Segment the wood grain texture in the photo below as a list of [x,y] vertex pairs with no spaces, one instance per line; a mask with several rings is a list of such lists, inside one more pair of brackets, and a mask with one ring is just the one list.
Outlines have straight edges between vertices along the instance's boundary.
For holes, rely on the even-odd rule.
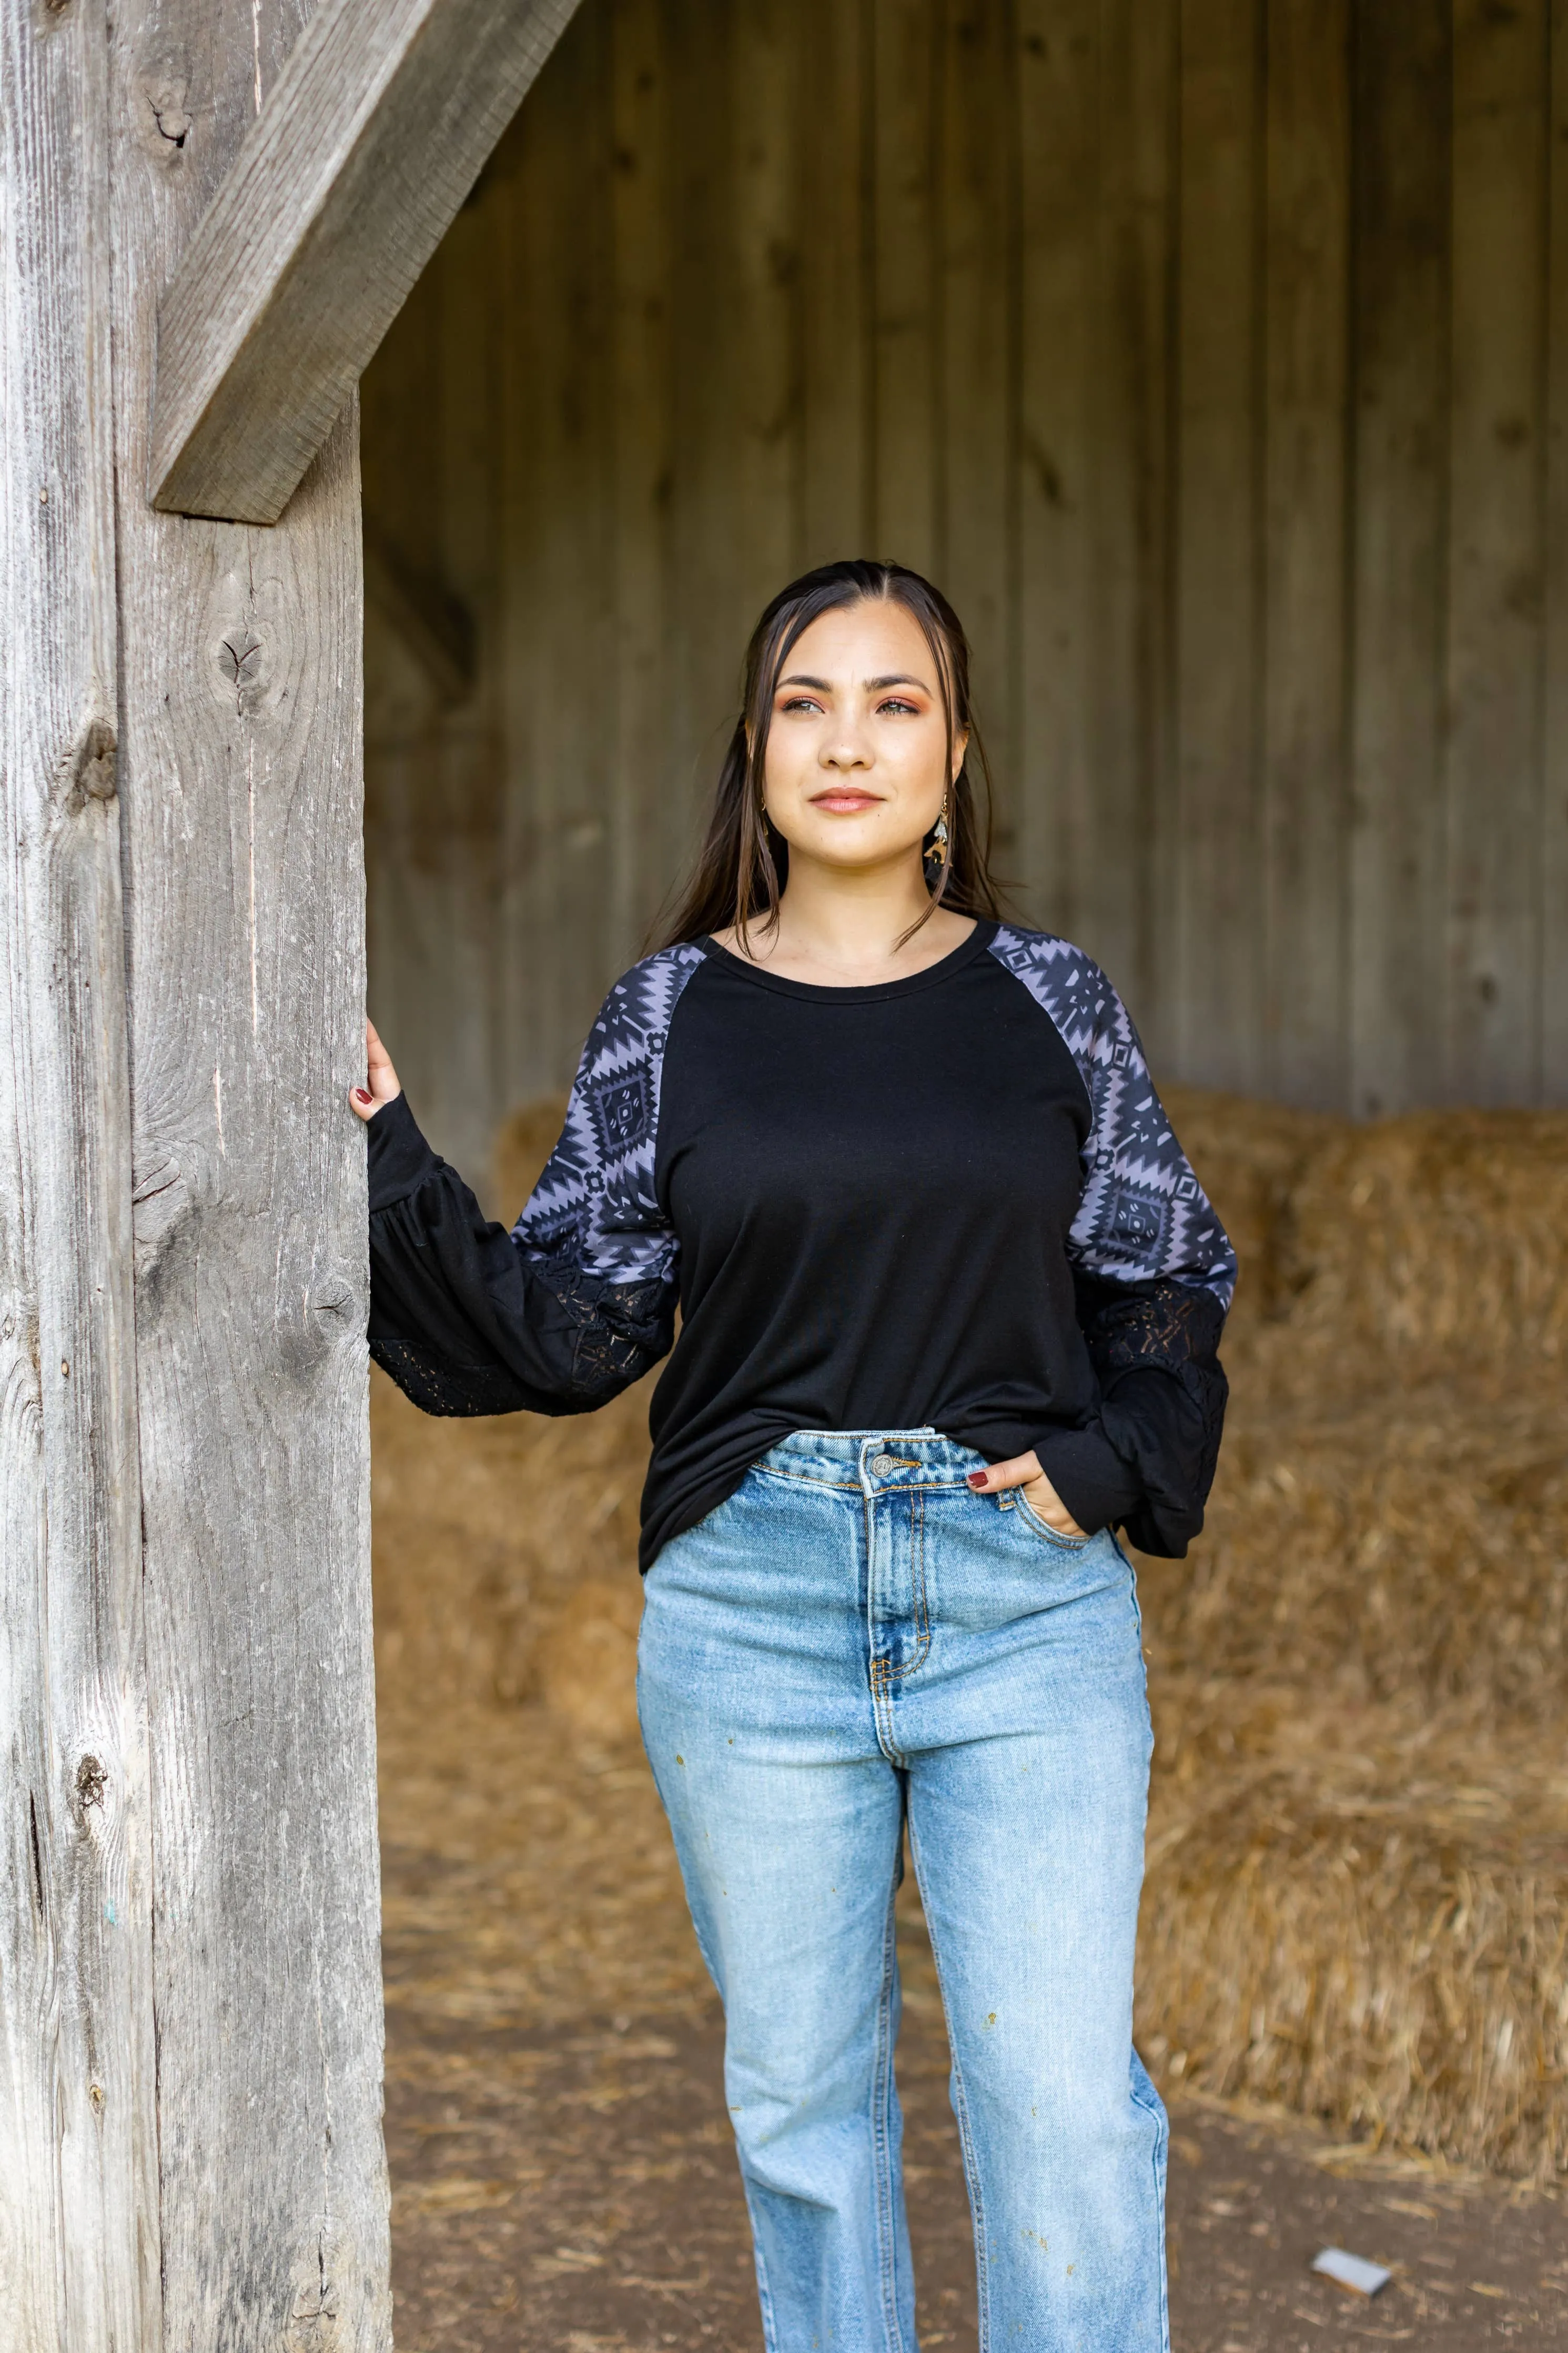
[[110,40],[122,799],[128,895],[139,1423],[155,1857],[160,2188],[166,2342],[250,2353],[383,2353],[390,2343],[386,2179],[380,2129],[381,2015],[368,1528],[364,1142],[344,1098],[363,1058],[361,586],[355,416],[343,417],[276,532],[158,515],[144,501],[156,289],[167,280],[300,27],[300,10],[279,0],[122,0]]
[[1540,1092],[1542,638],[1545,566],[1544,525],[1547,16],[1545,0],[1521,0],[1503,10],[1483,0],[1458,0],[1454,15],[1451,352],[1449,428],[1447,800],[1447,1094],[1496,1104],[1531,1099]]
[[[438,775],[438,824],[425,829],[426,847],[444,881],[444,918],[426,944],[431,964],[460,987],[473,1016],[442,1039],[439,1130],[462,1166],[481,1167],[488,1138],[473,1107],[483,1103],[494,1086],[500,1017],[499,944],[500,809],[494,786],[500,714],[500,667],[477,657],[472,690],[463,702],[440,714],[426,753]],[[447,240],[437,332],[437,396],[445,460],[433,533],[437,576],[476,617],[476,639],[496,628],[501,581],[500,516],[494,491],[502,311],[493,299],[497,279],[494,207],[476,203],[464,207]]]
[[805,0],[802,11],[804,96],[799,100],[800,226],[797,260],[801,349],[800,430],[795,488],[799,510],[797,560],[802,568],[875,550],[872,468],[872,305],[874,282],[867,131],[872,88],[872,0]]
[[1547,402],[1544,504],[1546,552],[1541,879],[1542,959],[1540,985],[1542,1094],[1550,1095],[1568,1071],[1568,0],[1553,0],[1551,11],[1546,274]]
[[1171,559],[1173,353],[1169,320],[1173,280],[1177,11],[1173,0],[1101,0],[1100,90],[1095,119],[1100,158],[1100,201],[1096,230],[1100,353],[1094,407],[1097,480],[1092,652],[1097,772],[1091,853],[1084,881],[1082,931],[1144,1022],[1151,1050],[1163,1050],[1166,1007],[1156,979],[1165,887],[1157,818],[1171,797],[1169,570]]
[[1172,962],[1160,977],[1177,1007],[1178,1067],[1192,1082],[1256,1091],[1264,1080],[1262,1040],[1257,1016],[1263,985],[1259,731],[1261,688],[1258,350],[1261,31],[1255,0],[1183,0],[1181,15],[1178,349],[1178,493],[1182,521],[1175,559],[1175,869],[1165,883],[1178,893]]
[[1017,532],[1018,754],[1023,776],[1008,779],[1006,863],[1052,926],[1094,948],[1086,925],[1095,867],[1096,811],[1102,780],[1093,683],[1100,334],[1099,291],[1100,11],[1095,0],[1020,0],[1016,19],[1019,174],[1017,457],[1014,491]]
[[629,953],[687,849],[688,802],[675,757],[664,640],[673,470],[668,206],[668,72],[661,0],[616,0],[611,15],[613,364],[615,745],[606,816],[611,934]]
[[715,552],[724,550],[724,594],[738,613],[754,617],[797,567],[801,398],[800,109],[809,101],[805,60],[795,35],[794,0],[754,0],[735,20],[726,108],[732,143],[731,201],[724,206],[728,234],[721,301],[727,324],[715,376],[724,410],[729,457],[725,482],[714,486],[726,520],[714,535]]
[[1384,0],[1356,12],[1353,102],[1355,264],[1352,311],[1351,673],[1352,828],[1345,849],[1349,893],[1350,1042],[1343,1099],[1360,1115],[1376,1115],[1438,1099],[1444,1080],[1441,771],[1446,660],[1447,300],[1450,230],[1450,10],[1447,0]]
[[972,103],[973,92],[1002,92],[1014,65],[1011,0],[952,0],[943,16],[937,130],[941,273],[940,475],[943,491],[942,578],[973,642],[973,688],[984,722],[989,754],[1011,805],[1016,740],[1015,425],[1017,375],[1013,346],[1017,322],[1015,126],[1011,113]]
[[[374,408],[362,459],[366,491],[366,841],[373,883],[367,896],[367,932],[376,949],[395,942],[396,955],[380,955],[372,1017],[398,1045],[416,1083],[420,1116],[458,1166],[479,1166],[489,1136],[483,1104],[493,1079],[494,1008],[500,980],[496,954],[502,809],[496,794],[498,664],[485,657],[498,627],[496,567],[482,559],[472,576],[453,571],[454,548],[467,545],[476,460],[494,523],[493,446],[460,457],[480,419],[500,404],[501,386],[486,329],[501,330],[506,312],[476,293],[476,282],[498,266],[490,237],[472,235],[477,223],[493,226],[493,207],[476,202],[439,268],[426,273],[392,331],[397,353],[397,403]],[[426,640],[442,616],[468,662],[460,696],[446,695]],[[414,425],[439,451],[443,463],[408,467],[405,454]],[[449,1027],[445,999],[461,989],[470,1012],[456,1037]],[[402,594],[384,594],[386,570]],[[464,371],[464,352],[479,355]]]
[[717,771],[735,716],[740,663],[752,617],[738,601],[739,569],[745,560],[730,501],[742,470],[734,389],[749,356],[728,315],[736,292],[731,209],[737,200],[737,132],[732,112],[735,47],[742,11],[730,7],[708,12],[676,4],[666,14],[672,167],[667,231],[677,265],[671,277],[673,490],[670,515],[669,612],[729,616],[726,625],[666,628],[677,733],[691,769],[706,784]]
[[0,2336],[14,2353],[154,2353],[159,2338],[150,1821],[130,1251],[131,1151],[116,741],[104,11],[96,0],[59,16],[6,9],[0,26],[0,595],[7,678],[0,706]]
[[521,1004],[549,1008],[558,1035],[572,1039],[572,1065],[605,990],[601,967],[610,773],[616,752],[613,537],[614,477],[609,466],[613,387],[611,124],[607,103],[611,26],[590,12],[575,24],[549,69],[563,102],[519,121],[520,173],[509,278],[530,288],[531,313],[512,323],[508,348],[518,432],[504,437],[509,544],[525,541],[536,550],[537,565],[512,570],[504,604],[503,696],[510,743],[525,750],[538,785],[528,804],[508,814],[507,1018]]
[[274,522],[325,439],[357,380],[568,20],[576,0],[322,0],[304,29],[193,239],[160,306],[155,402],[148,474],[155,504],[166,512]]
[[1015,136],[1019,199],[1016,516],[1020,741],[1009,765],[1016,849],[1003,866],[1022,878],[1031,911],[1089,948],[1136,1005],[1152,1041],[1161,1043],[1170,996],[1156,986],[1163,927],[1173,912],[1175,848],[1162,822],[1169,732],[1170,334],[1176,9],[1165,0],[1037,0],[1016,12],[1018,113]]
[[1346,843],[1351,817],[1347,771],[1346,560],[1350,158],[1350,0],[1269,0],[1264,128],[1264,626],[1261,730],[1265,790],[1262,912],[1265,987],[1262,1082],[1267,1092],[1303,1104],[1338,1106],[1349,1039]]
[[925,0],[872,0],[870,154],[872,250],[874,529],[876,552],[939,577],[943,568],[946,509],[940,409],[942,340],[938,155],[938,81],[944,10]]
[[365,534],[363,554],[366,598],[402,642],[405,650],[419,667],[442,705],[452,708],[468,702],[475,681],[474,619],[471,608],[437,579],[420,574],[403,557],[395,546],[374,528]]

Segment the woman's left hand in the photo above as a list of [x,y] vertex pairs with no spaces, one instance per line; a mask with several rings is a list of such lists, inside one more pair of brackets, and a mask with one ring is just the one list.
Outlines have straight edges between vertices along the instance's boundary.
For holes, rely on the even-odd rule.
[[1019,1488],[1035,1515],[1058,1534],[1081,1539],[1088,1535],[1073,1518],[1043,1471],[1037,1453],[1032,1450],[1022,1455],[968,1474],[968,1483],[978,1493],[997,1493]]
[[367,1018],[365,1024],[366,1060],[367,1063],[365,1084],[350,1090],[351,1107],[362,1121],[367,1124],[384,1104],[395,1099],[402,1090],[395,1071],[374,1026]]

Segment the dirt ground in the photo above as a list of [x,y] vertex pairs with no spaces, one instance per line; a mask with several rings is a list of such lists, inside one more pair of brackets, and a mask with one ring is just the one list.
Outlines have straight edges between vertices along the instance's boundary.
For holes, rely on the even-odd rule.
[[[390,1712],[382,1724],[388,2137],[393,2176],[395,2325],[400,2353],[659,2353],[675,2347],[754,2353],[761,2345],[744,2215],[721,2098],[721,2021],[689,1930],[664,1824],[639,1751],[623,1739],[584,1741],[538,1704]],[[1425,2353],[1555,2347],[1568,2339],[1568,2212],[1560,2201],[1331,2142],[1303,2124],[1186,2100],[1173,2108],[1170,2196],[1173,2334],[1176,2353],[1291,2353],[1346,2342],[1416,2345]],[[899,2059],[922,2347],[975,2347],[972,2253],[934,1973],[910,1883],[900,1933],[906,2006]],[[1393,2267],[1393,2282],[1373,2303],[1348,2296],[1309,2270],[1313,2253],[1333,2243]]]

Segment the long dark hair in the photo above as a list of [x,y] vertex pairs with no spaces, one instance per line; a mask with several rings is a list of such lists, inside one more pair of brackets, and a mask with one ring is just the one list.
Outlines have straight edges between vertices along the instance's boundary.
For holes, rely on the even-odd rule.
[[698,860],[667,917],[657,921],[649,948],[668,947],[735,926],[743,946],[752,923],[775,923],[788,869],[788,847],[764,813],[763,782],[774,692],[789,655],[805,630],[825,613],[878,598],[898,603],[918,621],[931,652],[945,716],[948,771],[958,739],[967,738],[963,763],[948,796],[948,859],[935,866],[930,905],[910,930],[918,929],[942,903],[960,913],[990,919],[1001,911],[989,867],[991,828],[990,776],[970,699],[970,649],[963,627],[946,597],[920,574],[891,562],[853,558],[816,568],[786,586],[768,604],[750,640],[745,661],[742,704],[723,762]]

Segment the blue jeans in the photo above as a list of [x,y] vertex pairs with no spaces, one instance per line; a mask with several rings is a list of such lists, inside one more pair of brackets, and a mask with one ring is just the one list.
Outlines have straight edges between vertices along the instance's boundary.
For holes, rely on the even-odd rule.
[[1133,1574],[1113,1537],[1059,1538],[1017,1496],[977,1496],[963,1482],[982,1458],[931,1431],[793,1435],[753,1465],[736,1494],[662,1550],[649,1572],[640,1645],[639,1701],[647,1750],[670,1820],[699,1941],[726,2008],[726,2087],[752,2226],[765,2342],[776,2353],[914,2353],[913,2296],[892,2058],[900,2008],[892,1915],[906,1819],[944,2000],[977,2253],[981,2346],[1004,2353],[1163,2353],[1168,2345],[1163,2248],[1166,2117],[1131,2043],[1131,1991],[1151,1737]]

